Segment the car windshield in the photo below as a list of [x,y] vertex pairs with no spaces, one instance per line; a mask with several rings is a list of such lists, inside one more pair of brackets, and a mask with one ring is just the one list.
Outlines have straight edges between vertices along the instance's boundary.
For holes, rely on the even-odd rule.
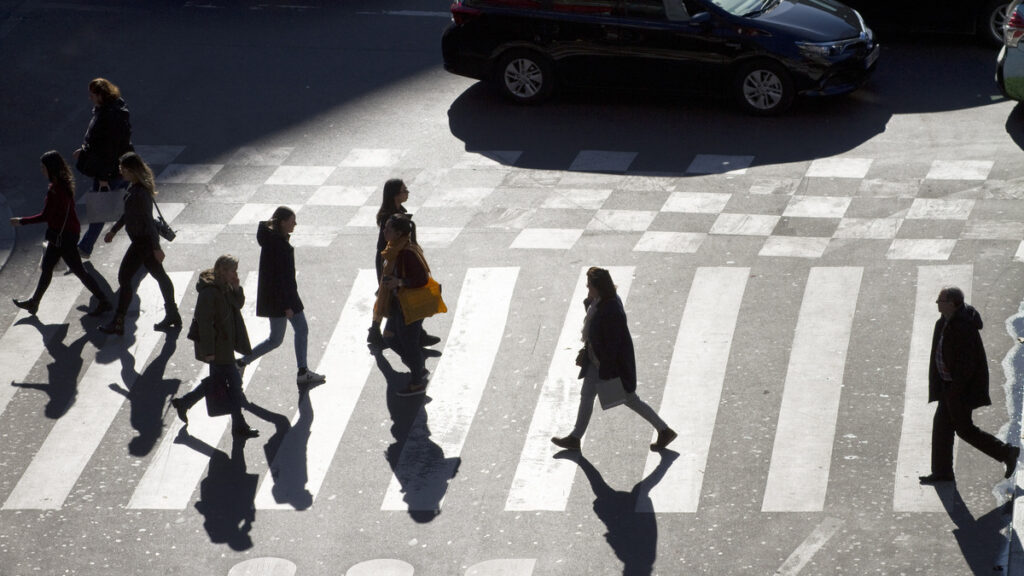
[[751,16],[768,10],[776,5],[779,0],[711,0],[712,3],[726,11],[737,16]]

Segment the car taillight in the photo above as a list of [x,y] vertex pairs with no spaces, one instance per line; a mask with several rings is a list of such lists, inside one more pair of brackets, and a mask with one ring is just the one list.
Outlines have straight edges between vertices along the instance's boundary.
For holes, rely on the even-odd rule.
[[481,14],[480,10],[466,6],[459,0],[455,0],[451,6],[452,19],[456,25],[461,25]]
[[1013,48],[1017,47],[1022,37],[1024,37],[1024,16],[1022,16],[1019,8],[1014,10],[1004,29],[1004,38],[1006,46]]

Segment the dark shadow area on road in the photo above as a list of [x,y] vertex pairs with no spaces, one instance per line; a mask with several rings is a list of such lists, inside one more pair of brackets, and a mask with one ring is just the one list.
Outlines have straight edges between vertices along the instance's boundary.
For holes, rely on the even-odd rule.
[[986,574],[1001,571],[1002,555],[1007,542],[1003,531],[1012,521],[1012,501],[996,507],[978,518],[974,517],[964,501],[954,483],[945,483],[935,487],[937,493],[950,518],[956,526],[953,533],[972,574]]
[[446,493],[449,482],[457,475],[462,458],[446,458],[441,447],[431,440],[426,405],[432,399],[426,395],[399,397],[394,393],[408,385],[410,374],[396,372],[382,353],[375,353],[375,360],[387,382],[385,393],[387,408],[392,422],[391,433],[395,441],[389,445],[384,455],[402,488],[409,515],[417,523],[431,522],[441,511],[441,503]]
[[128,450],[132,456],[144,456],[151,451],[160,437],[163,429],[163,414],[168,401],[177,391],[182,381],[177,378],[164,378],[167,367],[177,348],[176,334],[167,334],[159,354],[135,380],[130,389],[119,383],[110,383],[109,388],[125,397],[130,404],[130,422],[138,434],[129,441]]
[[[601,91],[563,93],[538,106],[521,106],[506,102],[483,82],[470,87],[453,102],[448,112],[450,132],[465,143],[465,150],[485,154],[504,151],[523,151],[513,165],[523,168],[566,170],[581,149],[637,153],[629,172],[683,175],[697,154],[754,156],[753,166],[791,163],[839,155],[853,150],[884,131],[892,117],[899,114],[931,113],[990,105],[998,91],[993,79],[995,51],[974,44],[971,39],[931,38],[884,46],[878,69],[868,84],[849,96],[829,98],[799,98],[788,112],[778,117],[760,118],[742,114],[727,100]],[[499,153],[491,159],[508,163]]]
[[623,564],[623,576],[648,576],[652,574],[657,553],[658,530],[655,514],[636,512],[639,499],[648,497],[650,491],[663,477],[679,454],[666,449],[660,452],[661,458],[656,468],[645,478],[636,484],[630,492],[618,491],[607,484],[595,466],[580,452],[563,450],[555,454],[555,458],[573,461],[582,469],[592,488],[595,498],[593,504],[594,511],[607,528],[605,538]]
[[1006,133],[1008,134],[1017,146],[1024,150],[1024,103],[1018,103],[1008,116],[1005,126]]
[[48,401],[44,409],[44,414],[47,418],[58,419],[68,411],[76,400],[78,391],[77,384],[84,362],[82,356],[85,345],[90,340],[88,331],[69,345],[64,343],[70,326],[66,323],[55,325],[45,325],[33,314],[19,321],[16,325],[31,325],[39,331],[46,349],[53,361],[46,366],[48,375],[46,383],[12,382],[12,385],[20,388],[37,390],[48,395]]
[[247,473],[244,455],[245,438],[233,437],[231,456],[191,436],[182,428],[176,441],[210,456],[210,460],[207,477],[200,484],[200,498],[195,505],[196,510],[204,516],[204,527],[212,543],[228,545],[232,550],[243,551],[253,547],[253,542],[250,534],[255,517],[254,502],[259,479],[259,475]]
[[308,391],[301,391],[298,406],[299,417],[293,425],[285,416],[270,411],[248,402],[243,407],[256,416],[275,425],[275,434],[263,445],[273,485],[272,492],[275,502],[288,505],[297,510],[306,510],[313,504],[313,496],[307,487],[308,479],[308,446],[314,414]]

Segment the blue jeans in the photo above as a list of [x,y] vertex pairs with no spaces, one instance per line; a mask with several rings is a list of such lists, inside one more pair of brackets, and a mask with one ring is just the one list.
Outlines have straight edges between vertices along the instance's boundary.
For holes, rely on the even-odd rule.
[[[282,344],[289,319],[283,316],[268,318],[270,325],[270,334],[268,338],[253,348],[252,352],[241,359],[241,363],[245,365],[278,347]],[[293,315],[290,321],[295,334],[294,343],[297,366],[299,370],[307,368],[308,326],[303,312],[298,312]]]
[[425,375],[425,364],[420,341],[423,319],[419,320],[407,325],[397,300],[393,300],[390,307],[391,315],[386,322],[385,331],[391,333],[390,344],[402,361],[410,370],[413,384]]
[[[93,250],[94,246],[100,235],[104,226],[104,222],[94,222],[90,221],[89,227],[84,234],[78,244],[78,248],[85,253],[90,255]],[[120,176],[108,181],[110,191],[118,190],[125,187],[126,183]],[[94,178],[93,182],[92,191],[98,191],[100,187],[99,180]]]
[[[582,438],[588,426],[592,415],[594,402],[597,395],[597,383],[600,379],[598,369],[592,362],[586,371],[581,390],[581,398],[575,425],[569,435],[578,438]],[[661,419],[653,409],[636,395],[627,393],[627,399],[624,405],[644,418],[659,432],[667,427],[666,423]]]

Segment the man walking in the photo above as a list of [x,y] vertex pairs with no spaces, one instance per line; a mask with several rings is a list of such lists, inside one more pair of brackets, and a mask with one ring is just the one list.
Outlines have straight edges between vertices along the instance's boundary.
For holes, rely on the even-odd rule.
[[1005,465],[1005,478],[1009,478],[1014,472],[1021,449],[1005,443],[978,428],[972,421],[972,409],[992,404],[989,395],[989,374],[986,355],[979,331],[983,325],[980,315],[972,306],[965,304],[963,291],[956,287],[942,288],[936,301],[941,316],[936,322],[932,341],[929,374],[929,402],[938,401],[933,423],[932,438],[931,474],[919,478],[922,485],[954,481],[953,462],[954,434],[985,454]]

